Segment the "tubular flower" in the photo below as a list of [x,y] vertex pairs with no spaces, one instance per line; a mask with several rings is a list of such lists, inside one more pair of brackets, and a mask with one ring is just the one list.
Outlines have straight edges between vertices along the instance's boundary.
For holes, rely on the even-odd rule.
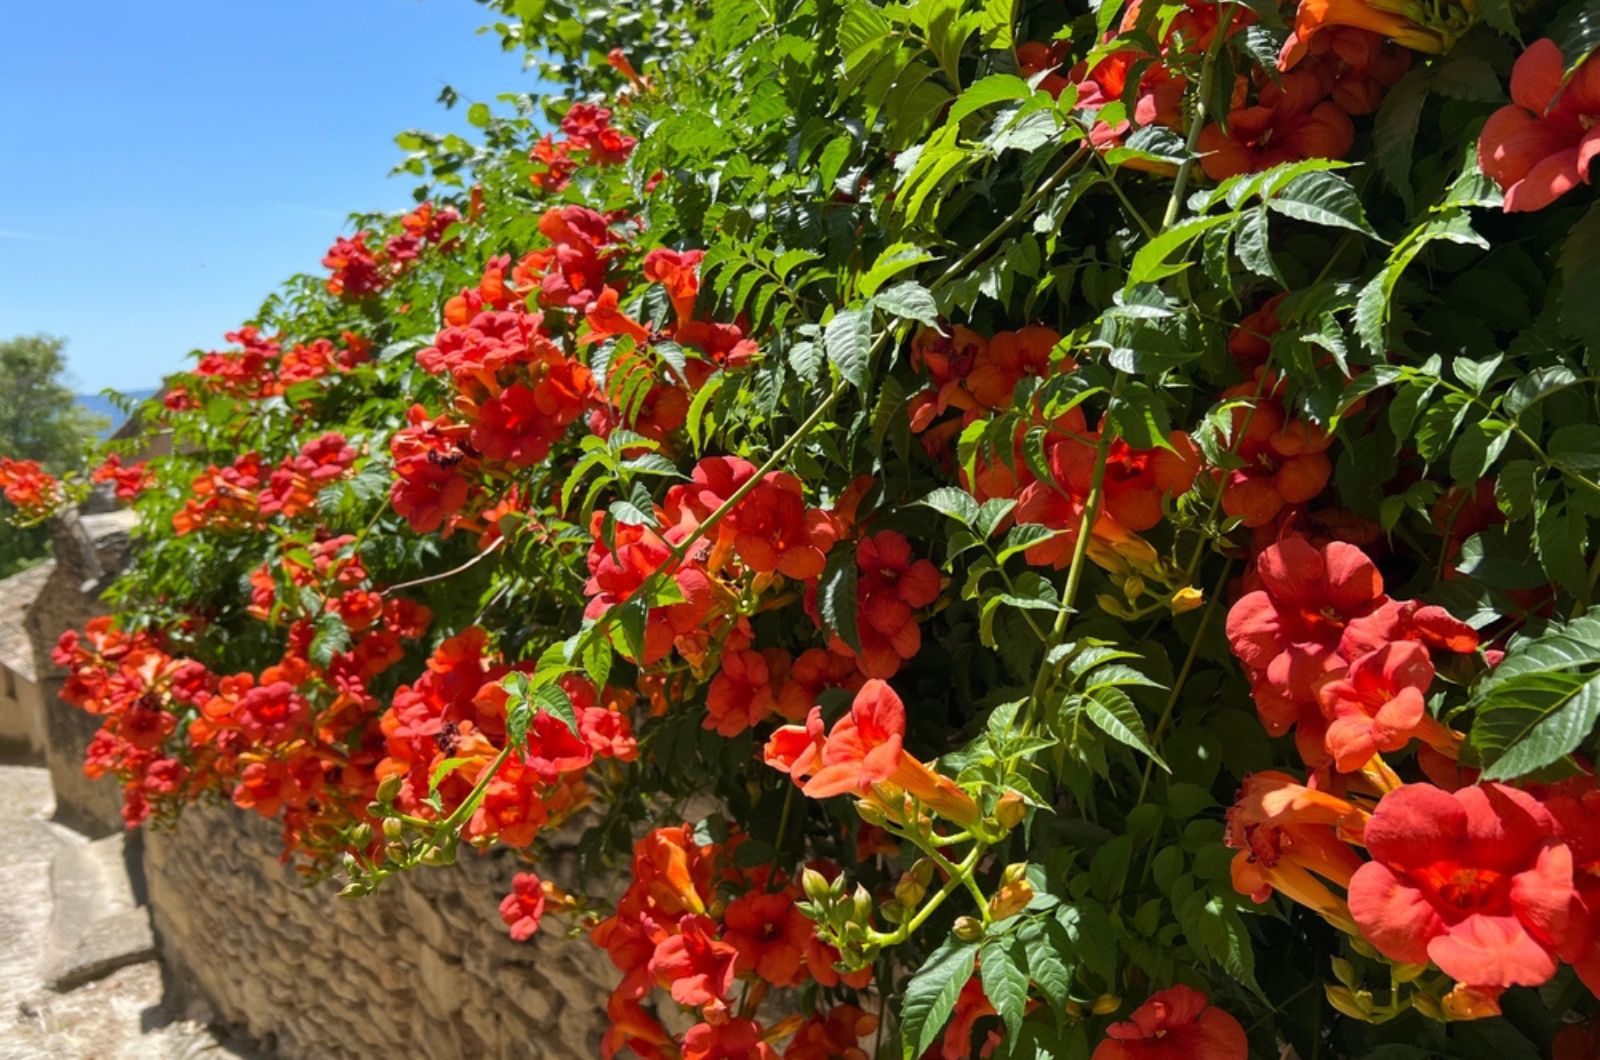
[[58,480],[43,471],[39,462],[0,457],[0,491],[8,502],[15,506],[24,519],[34,521],[48,517],[65,501],[65,495]]
[[1449,50],[1455,40],[1475,22],[1472,0],[1446,0],[1442,3],[1427,4],[1417,0],[1300,0],[1297,7],[1293,33],[1286,43],[1280,57],[1280,66],[1287,70],[1303,55],[1315,35],[1327,28],[1345,26],[1368,30],[1412,50],[1432,54],[1441,54]]
[[1216,180],[1312,158],[1342,159],[1353,146],[1355,131],[1347,113],[1327,98],[1332,88],[1332,76],[1323,70],[1295,70],[1260,85],[1255,104],[1232,109],[1225,129],[1220,123],[1208,124],[1202,132],[1198,146],[1205,154],[1200,163],[1206,175]]
[[1540,210],[1582,183],[1589,183],[1591,162],[1600,155],[1600,57],[1591,56],[1583,61],[1568,79],[1564,77],[1565,62],[1560,48],[1550,39],[1541,39],[1530,45],[1514,64],[1510,88],[1512,103],[1496,111],[1485,124],[1478,143],[1479,168],[1502,188],[1506,213]]
[[1431,962],[1464,985],[1490,988],[1542,984],[1556,972],[1556,948],[1566,937],[1574,892],[1572,851],[1559,839],[1553,815],[1529,794],[1494,783],[1465,788],[1452,794],[1424,784],[1410,784],[1386,794],[1367,824],[1364,841],[1373,860],[1356,872],[1349,887],[1349,908],[1363,935],[1387,958],[1415,965]]
[[1428,714],[1423,698],[1436,672],[1425,646],[1410,640],[1391,643],[1357,658],[1343,676],[1319,687],[1318,699],[1329,722],[1324,744],[1340,773],[1358,771],[1374,754],[1401,750],[1413,737],[1420,737],[1437,751],[1454,757],[1461,740]]
[[731,944],[713,937],[716,924],[706,916],[690,915],[679,923],[680,932],[658,943],[648,963],[649,970],[659,986],[668,990],[674,1001],[682,1005],[697,1007],[718,1003],[727,995],[734,981],[738,952]]
[[1281,403],[1269,394],[1256,398],[1257,384],[1246,383],[1223,392],[1222,399],[1242,402],[1232,407],[1233,449],[1244,465],[1226,472],[1220,501],[1224,512],[1250,529],[1271,523],[1287,507],[1303,505],[1321,493],[1332,475],[1332,464],[1326,453],[1333,438],[1319,426],[1287,418]]
[[782,649],[768,649],[764,652],[747,650],[724,651],[718,671],[709,687],[706,699],[707,714],[703,726],[729,739],[768,717],[776,709],[776,690],[780,685],[789,658]]
[[1249,1054],[1248,1040],[1241,1024],[1230,1014],[1212,1005],[1206,995],[1188,986],[1179,985],[1157,992],[1135,1010],[1128,1021],[1113,1024],[1107,1030],[1108,1038],[1097,1046],[1091,1060],[1241,1060]]
[[513,890],[500,903],[499,914],[503,922],[508,926],[510,936],[514,941],[525,942],[537,932],[546,907],[546,896],[542,881],[535,873],[517,873],[513,879]]
[[745,894],[729,903],[723,915],[724,939],[739,953],[736,969],[739,974],[753,973],[774,986],[783,987],[800,985],[806,978],[805,953],[808,942],[814,937],[814,925],[799,911],[791,894],[779,892]]
[[805,726],[785,726],[773,734],[763,755],[766,763],[791,774],[807,796],[821,799],[847,793],[866,799],[880,793],[880,786],[888,785],[914,796],[929,808],[958,823],[971,825],[980,817],[975,802],[954,783],[904,751],[905,713],[901,699],[885,681],[875,679],[867,681],[857,694],[848,713],[823,737],[820,710],[815,707]]
[[1315,709],[1315,687],[1327,670],[1325,663],[1336,654],[1351,622],[1372,614],[1388,602],[1380,573],[1366,554],[1354,546],[1335,541],[1318,548],[1297,537],[1288,538],[1260,552],[1254,568],[1260,587],[1242,597],[1229,611],[1225,631],[1233,651],[1249,671],[1264,725],[1277,736],[1303,717],[1303,704]]
[[715,1024],[704,1022],[695,1025],[685,1033],[682,1045],[682,1060],[776,1060],[778,1055],[763,1038],[761,1026],[750,1019],[736,1018]]
[[1572,964],[1579,977],[1592,992],[1600,992],[1600,791],[1594,788],[1592,778],[1567,784],[1544,803],[1556,821],[1560,837],[1571,849],[1576,897],[1572,909],[1572,923],[1562,946],[1560,956]]
[[1265,902],[1276,891],[1319,914],[1340,930],[1353,934],[1356,930],[1344,901],[1335,896],[1323,881],[1347,888],[1352,875],[1365,863],[1348,844],[1360,841],[1365,814],[1348,801],[1301,784],[1288,774],[1268,771],[1246,777],[1234,806],[1228,811],[1226,845],[1239,851],[1230,867],[1234,888],[1257,902]]
[[835,1006],[824,1015],[813,1015],[801,1025],[783,1054],[784,1060],[869,1060],[869,1053],[860,1047],[860,1041],[874,1033],[878,1025],[878,1017],[852,1004],[844,1003]]
[[908,540],[898,532],[885,530],[861,540],[856,556],[858,566],[857,601],[859,651],[851,648],[836,633],[830,637],[829,648],[839,655],[854,657],[863,675],[880,680],[894,675],[905,660],[913,658],[921,648],[921,633],[914,611],[932,604],[940,593],[941,581],[938,569],[925,559],[915,559]]

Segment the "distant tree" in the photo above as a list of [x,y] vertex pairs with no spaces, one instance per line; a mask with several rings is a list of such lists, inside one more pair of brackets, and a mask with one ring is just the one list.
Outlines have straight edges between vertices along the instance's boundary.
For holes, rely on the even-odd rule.
[[[78,464],[87,442],[104,423],[78,407],[72,390],[65,382],[64,340],[43,334],[0,340],[0,455],[38,461],[51,471],[61,472]],[[49,535],[45,527],[19,529],[0,522],[0,577],[8,576],[47,556]]]

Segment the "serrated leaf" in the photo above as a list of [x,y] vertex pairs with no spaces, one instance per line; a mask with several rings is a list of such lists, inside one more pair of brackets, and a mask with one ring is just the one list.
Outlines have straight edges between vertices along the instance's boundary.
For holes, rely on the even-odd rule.
[[938,327],[938,311],[932,294],[920,284],[907,280],[882,291],[874,297],[873,304],[890,315],[924,324],[931,327]]
[[985,994],[1000,1016],[1010,1034],[1015,1035],[1018,1031],[1025,1012],[1030,978],[1026,953],[1017,938],[988,939],[981,947],[979,962],[980,979]]
[[1022,78],[1009,74],[992,74],[977,81],[964,90],[951,106],[946,121],[953,124],[958,123],[967,116],[983,108],[1000,102],[1024,100],[1033,95],[1033,90]]
[[824,348],[828,359],[840,372],[844,379],[859,389],[865,390],[868,382],[872,329],[872,312],[870,308],[840,310],[824,329]]
[[956,487],[942,487],[932,491],[924,498],[918,502],[960,522],[965,526],[972,527],[976,524],[980,513],[978,502],[964,490]]
[[436,764],[429,775],[428,790],[429,794],[436,792],[441,782],[449,775],[465,765],[479,761],[479,759],[470,757],[451,757],[443,760]]
[[1377,233],[1371,228],[1358,195],[1349,182],[1337,174],[1325,171],[1301,174],[1290,181],[1267,202],[1268,208],[1285,216],[1324,226],[1348,229],[1378,239]]
[[902,1052],[906,1060],[923,1055],[939,1035],[950,1016],[963,987],[971,977],[978,950],[977,942],[966,942],[950,937],[933,952],[908,982],[900,1005]]
[[824,571],[819,579],[817,595],[818,613],[826,629],[838,635],[842,641],[854,651],[860,651],[857,611],[857,563],[854,548],[836,545],[828,554]]
[[1067,532],[1050,528],[1039,524],[1017,524],[1007,534],[997,558],[1002,563],[1008,558],[1037,544]]
[[1600,718],[1600,609],[1593,609],[1569,624],[1556,625],[1536,639],[1514,644],[1499,666],[1482,679],[1467,703],[1473,714],[1471,741],[1485,765],[1484,780],[1514,779],[1554,763],[1576,750]]
[[862,296],[872,297],[885,282],[902,272],[933,259],[933,255],[921,248],[912,244],[903,242],[893,244],[880,253],[872,266],[862,277],[858,285]]
[[561,721],[574,736],[580,736],[574,705],[569,695],[558,684],[550,684],[539,688],[533,693],[533,704],[538,712],[547,714]]
[[1151,745],[1141,715],[1132,700],[1118,688],[1107,687],[1098,689],[1083,697],[1083,708],[1087,717],[1105,734],[1118,742],[1144,753],[1165,771],[1171,772]]
[[324,611],[316,616],[313,623],[314,634],[308,653],[310,660],[318,666],[325,669],[331,664],[334,656],[349,650],[352,644],[351,632],[342,617],[334,611]]

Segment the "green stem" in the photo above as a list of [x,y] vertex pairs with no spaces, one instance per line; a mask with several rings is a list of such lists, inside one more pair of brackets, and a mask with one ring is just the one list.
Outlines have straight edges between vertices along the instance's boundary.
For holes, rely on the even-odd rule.
[[[1085,502],[1062,596],[1050,634],[1045,644],[1044,660],[1064,641],[1082,579],[1089,540],[1103,501],[1105,472],[1115,431],[1109,420],[1109,404],[1097,444],[1090,490]],[[1040,704],[1058,669],[1058,664],[1042,661],[1030,696],[1028,717],[1023,728],[1031,729],[1036,705]],[[1119,374],[1114,378],[1109,399],[1114,402],[1123,377]]]
[[1171,228],[1178,218],[1191,173],[1200,135],[1208,117],[1208,106],[1213,87],[1216,62],[1226,41],[1236,5],[1228,1],[1220,18],[1212,41],[1203,58],[1196,101],[1187,132],[1185,156],[1179,167],[1161,226],[1163,230]]

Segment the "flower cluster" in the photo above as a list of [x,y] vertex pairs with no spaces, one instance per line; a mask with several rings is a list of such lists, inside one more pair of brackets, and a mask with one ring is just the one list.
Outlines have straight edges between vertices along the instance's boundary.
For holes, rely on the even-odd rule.
[[316,512],[318,493],[349,473],[359,453],[342,434],[330,431],[305,443],[296,454],[284,458],[275,467],[267,468],[258,452],[243,454],[227,467],[209,466],[190,484],[190,498],[172,518],[173,527],[180,536],[203,530],[234,530],[258,525],[264,516],[296,519]]
[[424,203],[400,219],[398,232],[376,248],[368,242],[374,238],[373,232],[362,230],[349,237],[338,237],[322,259],[322,265],[331,271],[326,283],[327,291],[335,297],[361,299],[378,293],[412,265],[427,246],[439,246],[446,242],[448,230],[462,220],[460,215],[452,206],[436,207],[430,203]]
[[[876,1030],[876,1019],[848,1001],[775,1020],[759,1018],[762,1004],[774,990],[790,990],[812,984],[828,989],[864,990],[871,983],[870,972],[843,974],[835,968],[839,954],[817,936],[814,924],[801,911],[804,893],[767,867],[740,869],[735,856],[743,836],[720,843],[698,837],[691,826],[655,829],[635,843],[629,886],[617,903],[615,913],[594,925],[590,934],[624,976],[606,1006],[611,1022],[601,1052],[607,1059],[626,1049],[646,1059],[674,1056],[704,1060],[734,1056],[778,1060],[812,1060],[819,1057],[862,1056],[860,1041]],[[658,989],[677,1005],[692,1010],[698,1021],[676,1038],[643,1004]]]
[[48,518],[58,510],[65,501],[65,494],[59,480],[43,470],[37,461],[12,459],[8,457],[0,457],[0,494],[16,508],[21,519],[26,522],[35,522]]

